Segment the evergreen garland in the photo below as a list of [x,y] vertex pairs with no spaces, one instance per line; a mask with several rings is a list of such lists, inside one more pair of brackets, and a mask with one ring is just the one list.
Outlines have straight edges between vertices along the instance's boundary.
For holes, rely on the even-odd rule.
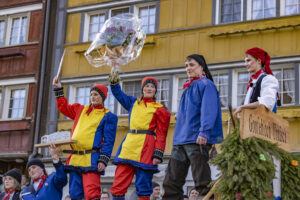
[[232,200],[236,199],[251,200],[269,200],[274,199],[272,188],[272,179],[275,178],[275,168],[274,168],[272,156],[274,156],[281,160],[281,166],[282,172],[281,176],[282,180],[281,184],[282,188],[282,200],[293,200],[300,199],[300,167],[291,165],[292,160],[299,162],[299,157],[286,152],[277,147],[276,145],[262,139],[254,138],[241,139],[240,136],[239,129],[235,129],[234,132],[226,137],[221,145],[221,150],[222,152],[209,162],[212,164],[217,165],[222,174],[220,181],[216,186],[215,194],[217,192],[222,200]]

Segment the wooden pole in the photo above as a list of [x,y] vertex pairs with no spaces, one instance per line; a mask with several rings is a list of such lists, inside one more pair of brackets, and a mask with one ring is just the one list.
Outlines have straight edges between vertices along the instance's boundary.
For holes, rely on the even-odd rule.
[[65,48],[63,54],[64,55],[62,55],[59,66],[56,77],[59,78],[61,73],[63,61],[66,50]]
[[209,200],[209,199],[214,193],[214,191],[221,180],[221,178],[219,178],[216,182],[211,189],[202,200]]
[[232,111],[232,106],[230,103],[228,106],[231,120],[232,122],[233,127],[235,130],[235,122]]

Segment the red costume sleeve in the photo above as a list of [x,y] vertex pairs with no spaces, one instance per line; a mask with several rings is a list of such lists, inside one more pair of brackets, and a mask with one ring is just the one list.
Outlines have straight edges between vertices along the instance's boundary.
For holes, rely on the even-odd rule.
[[65,97],[60,97],[56,98],[57,107],[60,112],[71,119],[73,119],[74,121],[77,112],[78,110],[81,106],[80,104],[76,103],[75,103],[71,105],[70,105]]
[[157,125],[156,128],[156,134],[155,149],[160,149],[158,150],[164,151],[165,150],[166,140],[168,129],[170,121],[170,114],[168,110],[164,108],[158,108],[156,112],[155,112]]

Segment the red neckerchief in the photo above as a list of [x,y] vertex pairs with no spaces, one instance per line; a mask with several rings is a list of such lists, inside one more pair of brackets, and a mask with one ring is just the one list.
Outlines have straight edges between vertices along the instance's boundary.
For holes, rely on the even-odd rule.
[[201,77],[206,75],[204,73],[202,74],[201,75],[196,77],[190,78],[190,80],[186,82],[183,86],[183,90],[184,89],[190,86],[193,81],[198,79],[203,78]]
[[143,99],[142,99],[146,107],[147,107],[147,103],[150,102],[155,102],[155,99],[152,97],[143,97]]
[[97,109],[101,109],[105,108],[101,105],[98,105],[96,106],[92,104],[88,109],[86,112],[87,115],[89,115],[95,107],[96,110]]
[[36,182],[40,180],[41,179],[43,180],[39,183],[38,188],[39,189],[42,187],[48,176],[46,175],[44,175],[36,179],[34,179],[34,182]]
[[6,190],[6,194],[3,198],[2,200],[9,200],[10,195],[16,190],[14,189],[10,190]]
[[251,82],[252,84],[253,79],[257,79],[260,75],[260,74],[264,73],[263,69],[260,69],[260,70],[253,74],[252,74],[248,83],[247,90],[249,89]]

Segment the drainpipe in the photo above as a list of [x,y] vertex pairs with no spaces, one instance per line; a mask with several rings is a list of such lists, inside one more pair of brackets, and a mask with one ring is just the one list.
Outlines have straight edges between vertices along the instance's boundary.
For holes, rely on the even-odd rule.
[[[42,56],[41,68],[40,75],[40,81],[38,96],[36,116],[36,120],[34,134],[34,144],[38,143],[38,141],[40,134],[39,135],[40,128],[40,124],[41,112],[43,96],[44,84],[44,80],[46,65],[47,52],[48,42],[49,21],[50,15],[50,4],[51,0],[44,0],[44,6],[46,3],[46,15],[44,25],[44,35],[43,39]],[[34,147],[32,152],[29,157],[29,160],[37,155],[37,149],[38,148]]]

